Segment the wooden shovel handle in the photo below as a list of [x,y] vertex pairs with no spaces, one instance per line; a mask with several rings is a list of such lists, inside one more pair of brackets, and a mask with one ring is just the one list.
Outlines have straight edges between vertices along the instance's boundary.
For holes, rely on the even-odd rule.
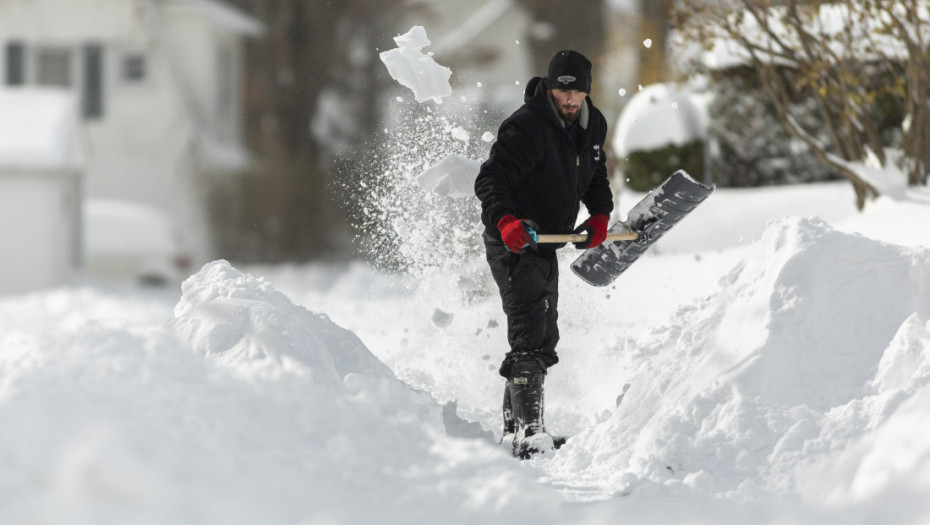
[[[587,233],[580,233],[578,234],[538,234],[538,243],[558,243],[583,242],[587,240]],[[636,232],[628,231],[617,233],[608,233],[605,241],[635,240],[639,238]]]

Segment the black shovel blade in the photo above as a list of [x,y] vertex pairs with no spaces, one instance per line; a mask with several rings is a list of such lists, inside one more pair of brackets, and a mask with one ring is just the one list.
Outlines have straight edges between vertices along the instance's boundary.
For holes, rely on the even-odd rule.
[[640,236],[637,240],[607,242],[595,248],[587,250],[571,264],[572,271],[585,282],[595,286],[608,286],[634,262],[656,241],[700,204],[714,191],[715,187],[699,183],[683,170],[679,170],[650,192],[635,206],[630,210],[627,220],[615,223],[609,230],[612,234],[632,230]]

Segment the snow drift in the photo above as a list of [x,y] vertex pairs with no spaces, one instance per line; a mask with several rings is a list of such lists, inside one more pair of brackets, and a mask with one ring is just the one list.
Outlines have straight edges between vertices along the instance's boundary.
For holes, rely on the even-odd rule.
[[[436,386],[445,398],[489,381],[494,393],[457,397],[466,413],[494,412],[487,421],[497,422],[500,390],[486,351],[493,344],[474,322],[498,314],[498,299],[474,297],[445,328],[434,324],[432,305],[417,293],[380,293],[365,310],[358,271],[328,292],[369,336],[392,347],[377,359],[355,333],[298,304],[264,280],[217,260],[186,281],[166,324],[147,327],[101,319],[100,310],[126,307],[128,317],[152,318],[147,305],[127,300],[111,304],[85,290],[55,292],[0,302],[0,523],[457,523],[512,522],[601,524],[627,520],[642,523],[926,523],[930,512],[924,493],[930,484],[930,444],[924,435],[930,409],[930,250],[888,244],[838,231],[819,219],[775,220],[722,278],[713,294],[682,307],[654,329],[635,338],[621,337],[605,322],[588,336],[614,348],[568,354],[553,388],[570,381],[578,391],[600,387],[584,380],[607,369],[626,369],[629,386],[617,408],[589,419],[557,455],[519,463],[484,439],[448,437],[466,426],[426,394],[397,379],[396,374]],[[655,278],[668,270],[657,259],[637,270]],[[424,340],[442,340],[442,351],[417,344]],[[406,351],[389,338],[410,338]],[[305,302],[313,305],[325,296],[309,293]],[[580,322],[566,317],[568,333]],[[695,267],[676,262],[674,272]],[[616,302],[632,300],[618,290]]]
[[925,487],[930,463],[930,443],[907,437],[920,434],[930,415],[930,323],[930,250],[900,247],[837,231],[818,219],[786,219],[773,222],[740,263],[721,280],[718,292],[697,305],[682,307],[671,322],[638,341],[630,388],[611,418],[574,438],[548,466],[559,485],[591,484],[605,494],[655,493],[660,486],[672,493],[698,493],[736,501],[754,501],[764,494],[785,497],[800,496],[812,504],[851,504],[889,492],[893,478],[896,491],[906,487],[905,479],[921,480],[912,491]]
[[146,332],[124,326],[108,326],[76,317],[49,331],[4,332],[0,343],[0,494],[0,522],[9,523],[424,523],[440,512],[445,522],[460,523],[543,515],[558,508],[513,461],[484,441],[446,438],[441,408],[429,396],[402,383],[352,335],[326,318],[296,305],[268,284],[219,260],[186,281],[174,317],[160,330]]

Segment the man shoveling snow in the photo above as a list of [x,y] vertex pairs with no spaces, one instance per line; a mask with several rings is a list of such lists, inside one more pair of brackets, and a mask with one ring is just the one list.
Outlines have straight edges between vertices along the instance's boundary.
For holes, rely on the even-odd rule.
[[[567,50],[556,53],[551,59],[546,77],[533,77],[526,86],[524,105],[502,123],[488,159],[482,166],[475,183],[475,192],[482,204],[482,220],[485,226],[484,240],[491,272],[498,286],[508,322],[508,341],[511,346],[498,372],[506,379],[504,398],[504,433],[513,437],[513,455],[524,458],[553,449],[555,443],[544,427],[544,380],[547,368],[557,363],[556,346],[559,340],[558,319],[558,262],[555,251],[563,245],[536,245],[536,232],[588,232],[587,240],[575,245],[579,248],[593,248],[605,241],[613,199],[608,181],[604,146],[607,130],[606,120],[588,96],[591,89],[591,62],[580,53]],[[591,215],[577,230],[575,225],[582,201]]]
[[[509,349],[498,372],[506,378],[503,409],[505,439],[512,443],[514,456],[525,458],[557,448],[563,440],[552,438],[545,429],[543,384],[547,369],[558,362],[558,261],[555,252],[569,241],[585,251],[570,267],[583,281],[596,286],[608,286],[656,240],[709,195],[713,188],[701,185],[681,170],[664,182],[632,209],[627,220],[607,228],[614,201],[608,181],[604,144],[608,125],[603,115],[591,102],[592,67],[590,61],[577,51],[565,50],[553,55],[545,77],[533,77],[526,86],[524,105],[502,123],[487,161],[478,168],[478,163],[452,154],[422,173],[416,180],[426,190],[456,198],[469,195],[462,188],[472,185],[481,205],[487,258],[507,316]],[[381,55],[393,78],[414,91],[418,101],[438,101],[449,92],[446,71],[418,50],[430,43],[421,27],[395,39],[399,48]],[[578,227],[574,226],[583,202],[590,216]]]
[[[590,100],[591,62],[578,52],[566,50],[553,55],[545,78],[533,77],[526,87],[524,105],[503,122],[487,161],[481,167],[475,183],[475,193],[481,201],[487,259],[499,289],[508,324],[509,349],[498,372],[506,379],[503,408],[505,440],[512,436],[513,455],[524,459],[554,449],[561,443],[546,432],[543,415],[544,399],[543,384],[547,369],[558,362],[558,261],[555,251],[569,241],[585,251],[571,266],[574,273],[591,285],[607,286],[630,266],[646,249],[712,193],[714,187],[701,184],[680,170],[656,188],[631,210],[627,220],[607,227],[614,202],[608,180],[604,147],[607,127],[605,118]],[[579,226],[574,227],[583,202],[590,216]]]

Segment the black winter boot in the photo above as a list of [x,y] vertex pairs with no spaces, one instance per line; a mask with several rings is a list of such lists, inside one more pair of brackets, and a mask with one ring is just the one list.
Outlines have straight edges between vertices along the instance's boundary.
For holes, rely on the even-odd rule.
[[535,454],[544,453],[555,448],[552,437],[547,434],[544,425],[544,379],[546,372],[545,366],[538,358],[528,357],[514,361],[508,382],[514,426],[513,455],[526,460]]
[[513,417],[512,403],[510,387],[510,380],[508,379],[505,384],[502,408],[503,426],[502,435],[500,443],[503,444],[512,445],[515,429],[515,425]]

